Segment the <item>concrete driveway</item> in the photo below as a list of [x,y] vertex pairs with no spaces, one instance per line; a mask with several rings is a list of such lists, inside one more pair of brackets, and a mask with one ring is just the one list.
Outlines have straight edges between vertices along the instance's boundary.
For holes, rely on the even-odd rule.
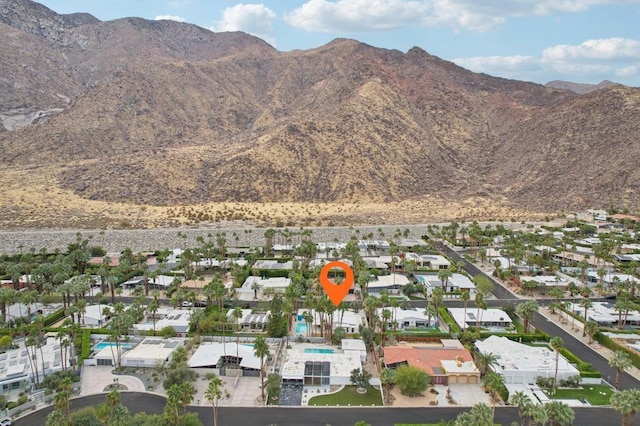
[[114,379],[117,379],[119,384],[126,386],[128,391],[145,392],[145,387],[142,381],[135,376],[117,375],[112,374],[113,367],[107,366],[83,366],[80,383],[81,385],[80,392],[80,396],[84,396],[102,393],[107,386],[114,383]]

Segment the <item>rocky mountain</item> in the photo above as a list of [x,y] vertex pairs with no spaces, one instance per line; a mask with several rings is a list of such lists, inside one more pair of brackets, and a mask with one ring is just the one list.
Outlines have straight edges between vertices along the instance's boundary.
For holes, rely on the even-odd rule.
[[0,0],[0,164],[4,168],[32,168],[34,175],[45,169],[55,176],[50,184],[92,200],[162,205],[191,204],[211,201],[390,202],[438,197],[461,201],[477,196],[539,212],[623,203],[638,198],[640,173],[635,165],[640,162],[640,89],[615,85],[584,95],[558,88],[476,74],[415,48],[405,53],[373,47],[353,40],[340,39],[308,51],[279,52],[261,40],[240,32],[214,33],[190,24],[129,18],[103,22],[87,14],[61,15],[29,0]]

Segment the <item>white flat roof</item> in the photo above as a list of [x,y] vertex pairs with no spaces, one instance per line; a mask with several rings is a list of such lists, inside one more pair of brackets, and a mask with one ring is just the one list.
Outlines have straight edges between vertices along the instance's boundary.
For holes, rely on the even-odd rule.
[[260,259],[254,263],[253,267],[259,269],[286,269],[288,270],[293,269],[293,262],[291,261],[280,263],[276,260],[270,260]]
[[556,275],[542,275],[540,276],[527,277],[525,280],[523,277],[522,281],[526,281],[529,280],[534,281],[542,285],[547,286],[568,286],[569,282]]
[[84,315],[85,319],[89,318],[97,320],[104,321],[105,317],[104,313],[106,308],[113,315],[113,307],[106,305],[98,304],[96,305],[88,305],[85,307],[85,311]]
[[475,285],[466,275],[455,273],[453,273],[451,277],[447,280],[450,284],[461,289],[475,289]]
[[363,367],[360,356],[357,352],[345,353],[307,353],[300,351],[289,350],[282,368],[282,379],[304,379],[305,363],[309,361],[314,362],[330,362],[330,376],[334,378],[339,377],[346,378],[350,377],[352,370]]
[[260,370],[261,360],[255,356],[253,346],[249,346],[241,344],[237,346],[236,342],[228,342],[224,344],[220,342],[203,342],[192,356],[188,363],[189,367],[207,367],[216,365],[222,356],[237,356],[241,358],[240,367],[245,368]]
[[253,276],[248,276],[242,286],[242,289],[252,291],[251,286],[256,282],[262,289],[267,288],[285,288],[289,286],[291,282],[291,279],[287,277],[279,277],[265,278]]
[[[172,327],[178,332],[185,332],[188,330],[191,316],[193,311],[189,310],[177,309],[168,312],[166,316],[155,323],[155,329],[160,330],[165,327]],[[138,330],[153,330],[153,323],[145,323],[143,324],[135,324],[134,328]]]
[[463,362],[459,363],[455,360],[441,360],[440,362],[446,373],[467,373],[465,374],[480,373],[474,362],[468,361]]
[[399,274],[391,274],[389,275],[384,275],[378,276],[376,280],[369,282],[368,287],[371,288],[380,288],[389,287],[394,285],[398,286],[402,286],[406,285],[410,283],[409,279],[405,275]]
[[[466,323],[466,327],[471,326],[475,326],[476,322],[476,316],[478,315],[478,311],[476,307],[467,307],[466,312],[466,318],[465,316],[465,308],[447,308],[458,325],[461,327]],[[484,310],[480,308],[479,317],[480,324],[486,323],[499,322],[512,323],[511,319],[507,313],[500,309],[494,308],[491,308]]]
[[[587,309],[587,316],[594,321],[602,323],[608,323],[617,322],[620,317],[619,313],[614,308],[615,303],[607,302],[592,302],[592,306]],[[630,310],[626,319],[628,321],[640,321],[640,313],[635,310]],[[570,308],[572,311],[580,315],[584,315],[584,308],[578,303],[571,303]],[[622,316],[624,319],[624,314]]]
[[[403,309],[399,307],[389,307],[385,308],[378,308],[377,313],[381,317],[384,309],[391,311],[392,318],[395,318],[396,322],[401,322],[410,319],[426,321],[428,318],[428,316],[424,314],[424,309],[415,308]],[[431,320],[434,320],[433,316]]]
[[145,339],[132,349],[124,353],[123,360],[140,360],[163,361],[169,358],[176,349],[182,345],[183,341],[176,339],[165,339],[158,337],[151,337]]
[[[491,353],[497,356],[497,365],[494,370],[503,373],[517,371],[542,372],[549,372],[553,373],[555,369],[555,352],[550,348],[546,346],[542,347],[535,346],[531,346],[516,342],[504,337],[493,335],[482,341],[476,341],[475,344],[479,351],[486,354]],[[579,371],[574,367],[560,354],[558,362],[558,372],[561,377],[568,376],[579,375]]]
[[342,349],[346,351],[347,350],[354,350],[365,351],[366,353],[366,346],[363,340],[359,339],[342,339],[341,344]]

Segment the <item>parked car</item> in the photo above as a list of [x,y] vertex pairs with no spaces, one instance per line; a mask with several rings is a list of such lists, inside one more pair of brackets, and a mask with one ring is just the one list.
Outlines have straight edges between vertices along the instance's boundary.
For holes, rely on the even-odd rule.
[[0,420],[0,426],[11,426],[12,422],[11,418],[9,417],[5,417]]

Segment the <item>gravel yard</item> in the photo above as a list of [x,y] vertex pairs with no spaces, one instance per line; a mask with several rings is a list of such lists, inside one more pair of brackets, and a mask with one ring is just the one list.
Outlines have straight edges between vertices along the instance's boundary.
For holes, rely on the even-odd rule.
[[[209,233],[213,235],[215,241],[216,232],[226,232],[227,246],[256,246],[263,245],[265,241],[264,234],[267,228],[252,228],[213,227],[200,229],[188,228],[172,228],[133,230],[96,230],[92,231],[84,230],[50,230],[0,231],[0,253],[10,254],[28,250],[33,247],[36,251],[45,246],[50,252],[56,248],[63,250],[76,239],[76,235],[79,231],[83,238],[92,237],[91,245],[101,246],[111,253],[119,252],[128,247],[134,251],[140,251],[187,246],[194,247],[200,245],[195,239],[200,236],[206,239]],[[375,239],[391,239],[399,228],[402,232],[408,228],[410,238],[418,238],[426,233],[426,225],[382,225],[380,226],[341,227],[315,227],[303,228],[313,230],[311,239],[317,242],[330,242],[336,239],[345,243],[358,229],[361,236],[373,233]],[[292,232],[299,232],[300,228],[287,228]],[[234,239],[233,232],[237,233],[238,241]],[[383,238],[380,234],[379,229],[385,234]],[[281,231],[286,228],[273,228]]]

